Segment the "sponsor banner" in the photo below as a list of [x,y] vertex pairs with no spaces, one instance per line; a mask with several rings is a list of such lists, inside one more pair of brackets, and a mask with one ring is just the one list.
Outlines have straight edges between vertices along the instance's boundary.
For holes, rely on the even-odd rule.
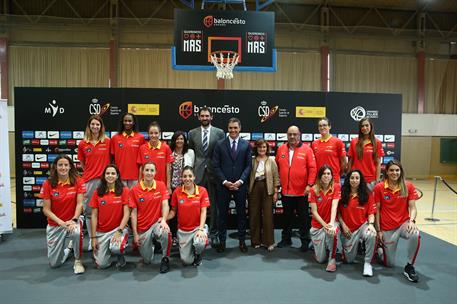
[[[7,102],[3,100],[0,100],[0,142],[2,143],[0,146],[0,234],[8,233],[12,233],[12,217],[11,194],[10,176],[9,159],[9,151],[8,128]],[[25,131],[17,133],[24,135],[28,138],[34,132]]]
[[[361,114],[374,119],[377,137],[383,141],[386,154],[384,161],[401,156],[401,96],[397,94],[344,93],[328,92],[216,90],[165,89],[51,88],[16,88],[15,93],[16,165],[16,178],[17,220],[19,228],[44,227],[46,223],[44,215],[35,212],[42,207],[36,202],[38,189],[48,176],[51,162],[61,153],[68,154],[74,161],[77,168],[81,171],[81,165],[77,158],[77,145],[84,137],[83,127],[90,115],[100,114],[103,118],[108,136],[117,133],[120,113],[136,112],[140,131],[148,139],[146,128],[151,121],[155,120],[159,122],[163,131],[162,140],[169,141],[176,130],[188,131],[199,125],[198,112],[204,106],[209,107],[214,115],[212,124],[227,131],[227,121],[234,116],[241,120],[241,137],[249,141],[251,145],[260,138],[264,138],[272,148],[274,156],[278,146],[287,142],[287,129],[292,125],[299,126],[301,134],[301,140],[307,145],[319,137],[317,126],[318,117],[327,116],[332,122],[332,134],[339,137],[348,147],[350,139],[358,137],[357,125]],[[277,207],[274,214],[280,214],[283,208]],[[249,31],[253,35],[259,33],[258,38],[263,31]],[[28,201],[27,205],[22,204],[25,199],[34,201]],[[275,223],[280,224],[280,219],[275,219]],[[51,105],[58,108],[54,112]],[[6,149],[3,144],[0,149]]]

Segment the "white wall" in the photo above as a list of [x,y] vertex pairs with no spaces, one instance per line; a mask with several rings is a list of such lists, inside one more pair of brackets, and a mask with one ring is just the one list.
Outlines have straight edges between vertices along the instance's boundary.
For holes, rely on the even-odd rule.
[[402,116],[402,136],[430,136],[434,137],[439,136],[457,136],[457,115],[445,114],[408,114],[404,113]]

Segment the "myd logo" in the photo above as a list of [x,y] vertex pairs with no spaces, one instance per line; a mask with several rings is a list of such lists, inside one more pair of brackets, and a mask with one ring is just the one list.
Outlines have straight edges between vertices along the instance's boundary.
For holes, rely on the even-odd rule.
[[63,114],[65,110],[64,109],[64,108],[59,106],[56,101],[57,100],[52,100],[52,102],[48,103],[49,107],[45,107],[44,112],[46,114],[51,114],[53,118],[54,117],[58,114]]
[[179,115],[185,119],[187,119],[192,115],[193,111],[193,106],[192,101],[186,101],[182,103],[181,103],[179,107]]
[[210,28],[212,25],[213,27],[214,21],[214,17],[210,15],[208,16],[206,16],[203,20],[203,24],[204,22],[205,27]]

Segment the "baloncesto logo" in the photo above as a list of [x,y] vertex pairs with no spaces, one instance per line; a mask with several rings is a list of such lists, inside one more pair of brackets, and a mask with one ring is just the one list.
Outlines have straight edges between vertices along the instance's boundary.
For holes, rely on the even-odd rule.
[[245,19],[236,18],[230,19],[220,18],[216,18],[211,15],[207,15],[209,16],[204,17],[203,22],[204,26],[208,28],[212,27],[213,26],[218,26],[237,25],[243,25],[247,24]]
[[179,105],[178,110],[179,115],[185,119],[188,119],[192,114],[197,115],[200,109],[200,107],[204,106],[210,109],[211,113],[216,114],[236,114],[240,113],[240,108],[235,106],[226,105],[220,106],[215,106],[209,107],[205,105],[194,105],[192,101],[184,101]]

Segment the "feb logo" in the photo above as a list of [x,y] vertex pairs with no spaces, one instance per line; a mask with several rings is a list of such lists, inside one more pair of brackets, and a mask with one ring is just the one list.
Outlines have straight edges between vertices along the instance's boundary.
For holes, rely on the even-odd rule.
[[123,148],[123,144],[121,143],[118,144],[119,148]]
[[185,119],[187,119],[192,115],[193,111],[192,109],[193,105],[192,101],[186,101],[182,103],[181,103],[179,107],[179,115]]
[[384,199],[388,201],[389,200],[392,198],[388,195],[386,195],[385,194]]
[[102,200],[100,204],[103,206],[106,205],[106,201],[104,200]]
[[59,196],[59,192],[54,192],[53,195],[54,197],[58,197]]
[[317,200],[318,202],[322,202],[322,197],[318,197]]
[[144,157],[145,159],[149,159],[149,155],[145,155]]
[[207,16],[203,19],[203,23],[205,27],[210,28],[212,25],[213,27],[214,21],[214,17],[210,15],[208,16]]
[[140,199],[139,197],[139,202],[144,202],[145,200],[142,196]]
[[93,151],[91,150],[93,149],[89,148],[87,150],[86,148],[86,153],[89,153]]
[[182,200],[179,200],[179,204],[183,204],[184,203],[184,199],[180,199]]

